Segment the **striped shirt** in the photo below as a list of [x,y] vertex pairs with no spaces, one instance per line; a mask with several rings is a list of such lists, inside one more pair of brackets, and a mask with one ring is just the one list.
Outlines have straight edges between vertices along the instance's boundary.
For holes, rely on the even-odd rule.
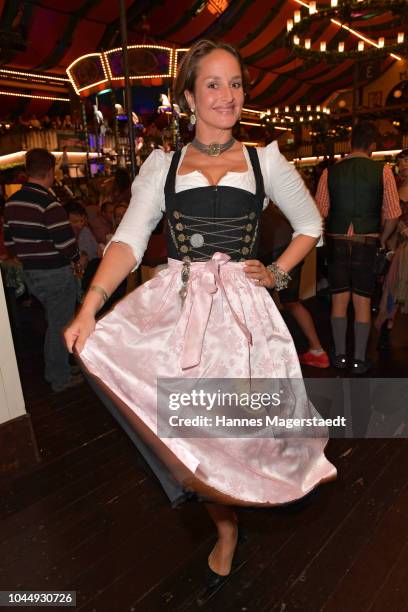
[[[401,214],[401,208],[399,202],[399,196],[394,177],[390,166],[384,164],[383,173],[383,199],[381,215],[383,220],[398,218]],[[330,206],[330,197],[328,183],[328,170],[325,168],[321,176],[315,198],[317,206],[323,218],[328,217]],[[351,223],[346,234],[350,236],[354,234],[353,226]],[[370,235],[376,236],[379,234],[371,234]]]
[[78,259],[79,255],[76,239],[63,206],[57,201],[46,188],[36,183],[27,182],[20,190],[12,195],[6,203],[4,211],[4,242],[5,246],[13,256],[18,257],[25,269],[53,269],[69,265],[71,261]]

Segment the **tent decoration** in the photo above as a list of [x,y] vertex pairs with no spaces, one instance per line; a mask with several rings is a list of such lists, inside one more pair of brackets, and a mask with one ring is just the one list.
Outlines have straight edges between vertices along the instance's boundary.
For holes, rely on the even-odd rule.
[[[127,0],[128,46],[147,44],[178,49],[173,66],[177,64],[183,48],[188,48],[200,37],[220,38],[235,45],[240,51],[249,70],[252,85],[249,103],[251,107],[260,109],[299,104],[322,104],[334,91],[352,87],[354,60],[346,55],[333,67],[322,53],[316,62],[310,62],[308,57],[301,57],[286,45],[287,23],[296,10],[306,10],[313,3],[308,0],[256,0],[210,0]],[[7,56],[0,56],[2,67],[22,71],[29,74],[49,74],[55,77],[66,77],[66,70],[77,59],[88,54],[100,54],[121,46],[118,4],[109,0],[66,0],[17,3],[0,0],[0,30],[16,32],[27,44],[25,48],[14,47],[7,50]],[[368,19],[363,15],[353,21],[353,29],[369,39],[398,40],[398,34],[404,31],[403,17],[388,10],[373,11]],[[337,47],[347,34],[341,26],[329,21],[313,25],[317,35],[330,46]],[[388,53],[380,62],[380,74],[388,69],[397,60]],[[5,75],[0,75],[0,90],[5,91],[17,88]],[[32,105],[29,99],[12,100],[23,111],[25,105]],[[152,72],[157,79],[165,80],[165,69]],[[95,69],[103,75],[103,67],[100,63]],[[140,79],[146,85],[149,79]]]

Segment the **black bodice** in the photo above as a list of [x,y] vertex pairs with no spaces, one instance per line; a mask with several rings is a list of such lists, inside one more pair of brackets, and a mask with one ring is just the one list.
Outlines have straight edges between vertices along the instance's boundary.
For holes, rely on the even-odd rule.
[[180,150],[174,154],[165,184],[165,201],[167,217],[167,239],[168,257],[185,261],[204,261],[211,258],[216,251],[228,254],[233,261],[241,261],[256,257],[259,238],[259,222],[265,196],[262,174],[257,153],[254,148],[247,148],[256,180],[256,193],[252,194],[244,189],[227,186],[209,186],[190,189],[175,193],[176,174],[180,158]]

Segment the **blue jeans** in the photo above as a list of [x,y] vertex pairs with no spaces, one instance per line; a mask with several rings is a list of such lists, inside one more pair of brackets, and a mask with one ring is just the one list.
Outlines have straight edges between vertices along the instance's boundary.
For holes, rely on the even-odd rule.
[[44,346],[45,378],[52,386],[55,391],[69,382],[70,378],[69,354],[65,346],[62,334],[64,328],[74,315],[76,302],[76,285],[71,266],[66,266],[61,268],[45,270],[25,270],[24,274],[28,288],[31,294],[37,298],[44,307],[47,324]]

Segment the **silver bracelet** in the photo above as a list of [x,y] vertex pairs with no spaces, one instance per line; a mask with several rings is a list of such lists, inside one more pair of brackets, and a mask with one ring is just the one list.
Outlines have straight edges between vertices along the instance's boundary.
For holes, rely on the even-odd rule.
[[269,271],[274,275],[275,279],[275,284],[274,288],[278,291],[286,288],[291,280],[291,276],[286,272],[280,268],[276,262],[274,262],[266,266]]
[[105,290],[101,287],[97,285],[92,285],[89,289],[97,293],[101,296],[103,301],[103,305],[108,301],[109,297]]

